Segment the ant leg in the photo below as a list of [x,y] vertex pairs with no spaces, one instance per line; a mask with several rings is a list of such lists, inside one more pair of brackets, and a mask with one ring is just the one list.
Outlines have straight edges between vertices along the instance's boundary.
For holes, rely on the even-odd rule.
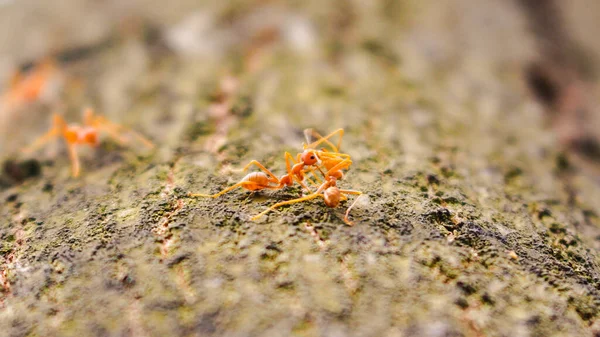
[[348,159],[345,159],[340,162],[327,171],[326,176],[328,176],[332,174],[333,172],[337,171],[341,171],[341,170],[349,167],[352,163],[351,159],[347,158]]
[[222,190],[222,191],[212,195],[208,194],[194,193],[188,193],[189,198],[190,197],[207,197],[216,198],[238,187],[242,187],[245,188],[250,187],[254,187],[255,190],[258,185],[256,183],[249,181],[242,181]]
[[[329,146],[336,152],[336,147],[327,139],[320,134],[315,130],[311,128],[304,130],[304,134],[306,142],[304,148],[304,149],[311,148],[316,148],[317,145],[323,142],[327,144]],[[315,140],[311,142],[312,139],[316,139]]]
[[[310,176],[306,175],[306,179],[313,185],[321,185],[323,182],[315,172],[316,169],[314,168],[308,168],[307,171],[312,175],[312,179]],[[316,168],[320,170],[320,168],[318,167]],[[314,181],[313,179],[314,177]],[[316,179],[316,183],[315,181]]]
[[127,138],[122,136],[123,133],[128,133],[135,137],[139,141],[145,146],[150,149],[154,147],[153,143],[145,137],[131,129],[119,124],[110,121],[103,117],[99,116],[94,118],[91,122],[92,124],[105,131],[120,144],[123,145],[127,144],[129,141]]
[[300,202],[311,200],[323,196],[321,193],[313,193],[313,194],[299,198],[282,202],[277,203],[273,205],[266,210],[251,218],[254,221],[271,211],[281,206],[288,205]]
[[279,179],[269,170],[263,165],[259,162],[255,160],[253,160],[247,164],[243,169],[244,172],[248,170],[248,169],[251,165],[255,165],[256,166],[263,171],[268,175],[271,177],[270,181],[275,183],[279,184]]
[[22,71],[18,70],[16,70],[10,77],[9,81],[9,85],[8,85],[10,89],[13,89],[19,85],[23,81],[24,77]]
[[46,143],[59,135],[56,129],[53,128],[45,134],[40,137],[37,139],[30,145],[25,148],[21,149],[23,153],[29,153],[33,152],[39,148]]
[[296,177],[292,179],[295,179],[298,183],[300,185],[306,190],[310,193],[312,193],[312,190],[301,180],[300,180]]
[[[324,179],[326,178],[326,174],[323,172],[322,167],[321,165],[316,165],[316,169],[320,172]],[[313,171],[313,175],[321,182],[321,180]]]
[[[307,145],[306,148],[317,148],[315,147],[324,142],[325,143],[332,148],[333,152],[339,152],[339,148],[341,147],[341,144],[344,133],[344,129],[341,128],[334,131],[328,135],[324,137],[317,132],[313,129],[307,129],[303,131],[308,142],[308,134],[315,136],[319,139]],[[336,146],[328,140],[335,135],[339,133],[339,137],[338,142]]]
[[30,153],[36,150],[43,145],[49,141],[53,138],[59,136],[62,131],[66,128],[66,124],[63,118],[59,114],[55,113],[53,116],[53,126],[48,132],[37,139],[29,146],[21,150],[25,153]]
[[121,135],[121,127],[112,123],[101,117],[96,117],[94,121],[92,122],[95,127],[106,132],[112,138],[120,145],[123,146],[128,144],[128,139]]
[[94,111],[92,108],[88,107],[83,111],[83,121],[86,126],[91,126],[91,127],[95,126],[95,116]]
[[322,182],[322,180],[315,174],[315,170],[319,167],[308,167],[304,169],[304,173],[306,181],[308,181],[308,183],[312,185],[319,186]]
[[90,119],[91,123],[96,124],[101,128],[107,131],[111,136],[119,141],[124,144],[127,143],[127,139],[119,135],[119,134],[124,132],[129,133],[136,138],[145,146],[150,149],[154,148],[154,144],[148,139],[139,133],[129,128],[119,124],[110,121],[104,117],[100,116],[96,117],[93,116],[93,110],[87,109],[91,111],[91,117]]
[[[323,181],[314,171],[313,169],[312,174],[315,179],[316,179],[319,184],[323,183]],[[324,177],[324,174],[319,166],[318,169],[322,174]]]
[[362,195],[363,195],[362,192],[350,190],[340,190],[341,193],[349,194],[353,194],[358,195],[358,196],[347,210],[345,214],[344,221],[344,222],[350,226],[353,226],[354,224],[353,222],[349,220],[349,214],[351,210],[355,205]]
[[[314,185],[319,185],[319,182],[314,180],[307,174],[305,174],[305,180],[309,183],[307,184]],[[309,170],[308,173],[312,174],[313,177],[315,177],[314,172],[314,170]]]
[[288,152],[285,152],[286,167],[288,174],[291,178],[291,179],[295,180],[305,189],[311,193],[312,193],[311,189],[307,187],[302,180],[298,178],[296,174],[293,174],[292,169],[292,165],[291,167],[290,161],[296,165],[300,160],[300,158],[301,154],[298,154],[298,161],[294,160],[293,156]]
[[[308,174],[307,176],[306,174],[305,179],[308,183],[310,185],[319,185],[318,182],[314,181]],[[314,174],[313,175],[314,177]]]
[[289,176],[292,176],[292,165],[290,164],[290,160],[294,165],[297,164],[299,162],[299,158],[300,154],[299,153],[298,160],[295,160],[292,155],[288,152],[286,150],[284,157],[285,157],[286,165],[286,170]]
[[340,189],[341,194],[342,193],[354,195],[361,195],[364,193],[359,191],[353,190],[346,190]]
[[6,93],[2,97],[2,103],[6,103],[7,110],[11,110],[13,106],[18,105],[22,100],[19,96],[20,92],[19,91],[21,85],[25,82],[23,72],[17,69],[10,77],[8,84],[8,89]]
[[76,148],[76,144],[72,143],[68,143],[70,144],[67,144],[68,149],[69,157],[71,161],[72,169],[72,176],[74,177],[78,177],[80,172],[80,163]]
[[321,151],[321,152],[319,155],[320,157],[325,158],[342,158],[344,159],[352,157],[348,154],[336,152]]
[[136,138],[146,147],[149,149],[151,149],[155,146],[153,142],[139,133],[130,129],[126,130],[130,133]]

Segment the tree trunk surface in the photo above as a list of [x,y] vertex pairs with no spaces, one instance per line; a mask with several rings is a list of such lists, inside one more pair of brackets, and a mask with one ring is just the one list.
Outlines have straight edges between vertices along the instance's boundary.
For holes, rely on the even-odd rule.
[[[60,66],[61,89],[55,98],[4,111],[0,147],[5,168],[0,180],[0,336],[600,336],[600,184],[596,133],[600,44],[596,1],[561,2],[560,8],[550,1],[391,1],[216,1],[199,4],[194,1],[67,1],[51,3],[40,1],[0,1],[0,74],[7,83],[12,69],[52,56]],[[344,127],[341,151],[351,155],[353,163],[337,186],[365,193],[349,214],[354,226],[344,224],[344,213],[355,197],[329,209],[320,198],[283,207],[253,222],[250,218],[273,204],[303,195],[299,187],[252,192],[239,188],[217,198],[189,198],[188,193],[215,193],[243,179],[242,167],[255,158],[279,176],[286,172],[284,152],[301,153],[305,127],[325,134]],[[104,135],[97,149],[81,148],[82,174],[71,178],[69,157],[61,140],[28,156],[18,151],[49,129],[52,111],[62,113],[69,122],[79,122],[82,109],[87,107],[150,138],[157,146],[150,151],[134,141],[124,146]]]

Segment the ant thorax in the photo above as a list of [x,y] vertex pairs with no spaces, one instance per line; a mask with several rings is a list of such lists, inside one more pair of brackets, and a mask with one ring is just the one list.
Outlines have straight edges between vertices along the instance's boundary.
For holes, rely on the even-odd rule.
[[71,143],[84,144],[88,144],[95,147],[98,143],[98,130],[93,127],[74,125],[69,127],[65,134],[65,138],[67,138],[67,141]]

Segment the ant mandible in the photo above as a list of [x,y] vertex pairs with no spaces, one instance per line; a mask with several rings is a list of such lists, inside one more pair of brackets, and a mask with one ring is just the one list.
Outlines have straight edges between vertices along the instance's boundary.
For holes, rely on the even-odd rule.
[[133,135],[145,146],[149,148],[154,148],[153,143],[141,135],[121,125],[108,121],[105,117],[96,115],[91,108],[86,108],[83,113],[83,125],[73,124],[67,124],[62,116],[56,113],[53,116],[53,125],[49,131],[40,137],[29,146],[22,151],[25,153],[31,153],[52,139],[58,137],[63,137],[66,141],[72,168],[72,176],[77,177],[80,173],[80,163],[77,151],[77,146],[82,145],[87,145],[95,148],[99,143],[98,135],[100,131],[104,131],[121,145],[128,144],[128,139],[122,136],[123,133],[129,133]]

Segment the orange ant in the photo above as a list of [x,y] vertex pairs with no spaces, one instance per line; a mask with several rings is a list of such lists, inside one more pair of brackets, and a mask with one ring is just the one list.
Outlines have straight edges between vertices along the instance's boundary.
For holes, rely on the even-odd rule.
[[53,126],[47,133],[40,137],[28,147],[22,150],[26,153],[31,153],[55,137],[63,137],[66,141],[70,159],[72,164],[72,176],[77,177],[80,172],[80,163],[77,151],[77,145],[87,145],[95,148],[99,144],[98,135],[99,131],[103,131],[107,133],[121,145],[125,145],[129,140],[121,135],[126,132],[133,135],[148,148],[153,148],[154,144],[141,135],[130,130],[121,125],[110,122],[105,117],[96,115],[91,108],[86,108],[83,114],[83,125],[73,124],[67,124],[62,116],[56,113],[53,115]]
[[305,201],[314,199],[321,196],[327,206],[333,208],[337,207],[342,200],[347,200],[347,194],[358,195],[358,196],[345,213],[344,222],[352,227],[353,223],[348,218],[350,212],[362,194],[362,192],[353,190],[345,190],[337,188],[337,178],[332,175],[327,177],[327,180],[320,185],[316,192],[306,196],[291,200],[280,202],[273,205],[266,210],[251,218],[254,221],[271,211],[279,207]]
[[[306,172],[312,172],[318,182],[322,182],[314,173],[313,167],[321,172],[326,180],[328,176],[333,176],[339,179],[343,177],[342,169],[347,169],[352,163],[348,154],[339,153],[338,150],[340,146],[344,131],[343,129],[339,129],[324,137],[320,135],[312,129],[305,129],[304,133],[308,142],[309,134],[316,135],[319,139],[312,143],[303,145],[304,151],[297,154],[296,159],[288,152],[285,152],[286,168],[288,173],[281,178],[281,181],[288,186],[292,186],[293,180],[295,180],[306,189],[311,190],[303,183]],[[334,151],[330,152],[325,149],[317,150],[314,148],[323,142],[329,145]],[[333,145],[328,139],[337,134],[340,135],[337,146]],[[325,167],[326,173],[321,170],[321,167]]]
[[47,59],[36,66],[27,72],[18,71],[14,73],[10,82],[9,91],[5,93],[2,99],[9,109],[28,103],[35,101],[49,94],[54,94],[48,91],[55,91],[57,85],[60,85],[60,73],[55,61],[51,59]]
[[[288,174],[284,175],[279,179],[269,170],[256,160],[253,160],[242,169],[246,172],[251,165],[255,165],[264,172],[252,172],[248,174],[237,183],[213,195],[197,193],[189,193],[188,196],[195,197],[207,197],[216,198],[236,188],[241,187],[251,191],[255,191],[265,189],[280,189],[286,186],[290,186],[294,183],[294,178]],[[307,189],[310,193],[312,191],[301,181],[297,180],[297,182]]]
[[[321,139],[308,145],[304,144],[304,151],[298,154],[295,161],[293,157],[289,152],[285,152],[285,156],[287,173],[279,179],[269,170],[258,161],[253,160],[243,168],[245,172],[251,165],[255,165],[264,172],[253,172],[248,174],[239,182],[213,195],[197,193],[189,193],[188,195],[192,197],[209,197],[216,198],[236,188],[241,187],[251,191],[255,191],[265,189],[280,189],[284,187],[293,185],[294,181],[299,184],[310,193],[312,190],[304,183],[305,177],[307,172],[312,172],[318,182],[322,182],[314,173],[314,168],[321,170],[320,166],[324,166],[328,171],[325,173],[321,172],[325,178],[332,176],[340,179],[343,175],[341,170],[346,168],[352,164],[348,154],[342,154],[337,152],[343,135],[343,129],[336,130],[326,137],[322,137],[310,129],[306,129],[305,134],[308,140],[308,132],[315,134]],[[322,150],[315,150],[313,148],[324,142],[329,145],[335,152],[330,152]],[[340,134],[340,138],[337,147],[328,140],[336,134]]]

